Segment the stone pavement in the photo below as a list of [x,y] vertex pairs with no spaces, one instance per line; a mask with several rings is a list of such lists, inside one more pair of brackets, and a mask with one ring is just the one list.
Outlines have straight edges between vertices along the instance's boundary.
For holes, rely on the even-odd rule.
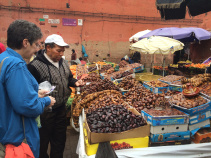
[[76,154],[76,150],[78,142],[79,137],[79,133],[74,130],[71,126],[67,126],[67,129],[66,134],[67,132],[66,144],[63,158],[78,158],[78,154]]

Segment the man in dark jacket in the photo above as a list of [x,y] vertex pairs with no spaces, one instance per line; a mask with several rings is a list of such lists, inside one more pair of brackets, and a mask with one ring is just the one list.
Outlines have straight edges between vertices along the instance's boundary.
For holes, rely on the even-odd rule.
[[50,112],[46,110],[41,116],[41,124],[42,126],[39,131],[40,133],[40,158],[49,158],[47,152],[49,141],[51,146],[50,157],[53,158],[63,158],[63,152],[65,147],[66,135],[66,112],[65,105],[71,93],[71,89],[69,87],[79,86],[85,84],[80,80],[74,79],[72,74],[69,68],[68,64],[62,57],[64,54],[65,48],[68,47],[68,44],[64,42],[63,38],[58,35],[54,34],[47,37],[45,41],[45,49],[43,53],[38,54],[36,58],[28,65],[28,69],[39,83],[46,81],[48,81],[54,86],[56,86],[55,90],[50,95],[56,98],[56,103]]

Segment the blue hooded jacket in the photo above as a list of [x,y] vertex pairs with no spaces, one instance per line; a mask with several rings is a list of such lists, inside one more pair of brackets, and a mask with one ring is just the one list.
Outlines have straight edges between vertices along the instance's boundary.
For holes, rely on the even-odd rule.
[[24,132],[23,127],[22,116],[24,116],[25,129],[25,133],[27,141],[35,157],[35,158],[39,158],[39,152],[40,144],[39,133],[35,118],[39,115],[44,112],[44,107],[48,106],[51,102],[49,97],[39,98],[38,95],[38,83],[28,70],[26,63],[21,56],[21,55],[16,52],[10,48],[7,48],[5,52],[0,55],[0,63],[5,57],[9,57],[4,60],[4,62],[1,70],[0,79],[0,138],[0,142],[5,145],[6,144],[12,144],[17,146],[21,144],[24,138]]

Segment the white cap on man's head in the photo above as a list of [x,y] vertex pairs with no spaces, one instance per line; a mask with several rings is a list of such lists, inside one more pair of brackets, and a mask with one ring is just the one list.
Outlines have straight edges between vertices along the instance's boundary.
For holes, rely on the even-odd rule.
[[64,42],[63,38],[59,35],[55,34],[51,34],[53,35],[49,35],[47,38],[46,37],[45,44],[50,43],[54,43],[59,46],[68,47],[70,46],[68,44]]

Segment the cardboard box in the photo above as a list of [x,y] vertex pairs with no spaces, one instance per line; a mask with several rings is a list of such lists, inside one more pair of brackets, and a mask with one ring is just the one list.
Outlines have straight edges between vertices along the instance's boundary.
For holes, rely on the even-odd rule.
[[[110,144],[117,142],[119,144],[124,142],[129,144],[134,148],[141,148],[148,147],[149,145],[149,138],[148,136],[146,137],[135,138],[123,139],[109,142],[112,143]],[[85,147],[86,153],[88,156],[96,154],[99,144],[100,143],[93,144],[89,144],[88,140],[87,133],[86,129],[84,127],[84,135]]]
[[152,116],[144,111],[142,109],[141,113],[145,120],[153,126],[168,125],[182,124],[186,124],[189,123],[189,115],[184,113],[184,115],[170,116]]
[[143,65],[135,68],[133,68],[134,73],[136,73],[140,72],[144,70],[144,66]]
[[[148,123],[147,125],[136,128],[122,132],[118,133],[95,133],[90,131],[87,121],[85,121],[85,127],[87,130],[88,140],[90,144],[98,143],[103,142],[117,140],[129,138],[132,138],[145,137],[150,135],[150,126]],[[142,115],[135,109],[133,108],[128,110],[132,111],[134,114],[138,115]]]
[[196,133],[195,134],[193,137],[192,141],[195,143],[202,143],[211,142],[211,128],[205,128],[201,129]]
[[172,133],[156,134],[151,134],[150,137],[150,141],[153,142],[161,142],[172,141],[185,140],[190,139],[190,131],[185,131],[187,132],[176,132]]
[[169,89],[169,87],[151,87],[151,86],[146,83],[148,82],[144,82],[143,85],[143,86],[149,90],[154,93],[164,93],[162,92],[167,93]]
[[191,144],[191,140],[189,139],[187,140],[175,141],[161,142],[150,142],[150,146],[152,147],[159,146],[165,146],[174,145],[178,145]]
[[210,118],[211,118],[211,111],[209,110],[210,111],[202,112],[201,112],[193,116],[190,116],[189,120],[189,124],[191,125],[202,122]]
[[189,126],[189,131],[194,131],[192,130],[199,129],[205,127],[210,127],[210,120],[208,120],[210,119],[206,120],[202,122],[196,124],[190,125]]
[[169,125],[155,126],[151,126],[150,132],[152,133],[150,134],[162,134],[166,133],[179,132],[184,132],[188,130],[188,124],[181,124],[179,125]]
[[177,108],[177,109],[182,111],[190,115],[191,116],[198,114],[201,112],[205,112],[209,110],[211,110],[211,101],[205,98],[203,98],[207,100],[207,103],[204,104],[196,107],[194,108],[187,109],[187,108],[179,106],[172,104],[173,107]]
[[183,91],[182,86],[178,85],[176,85],[170,84],[169,86],[169,90],[173,91],[177,91],[182,92]]

